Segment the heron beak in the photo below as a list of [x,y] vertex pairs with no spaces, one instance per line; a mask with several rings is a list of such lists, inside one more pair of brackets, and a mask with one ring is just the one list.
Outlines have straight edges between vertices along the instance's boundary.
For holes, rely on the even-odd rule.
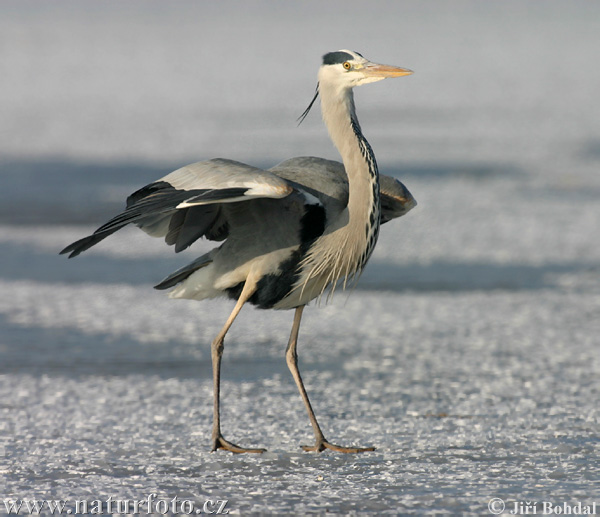
[[367,77],[387,78],[404,76],[413,74],[413,71],[403,68],[393,66],[370,63],[364,67],[363,72]]

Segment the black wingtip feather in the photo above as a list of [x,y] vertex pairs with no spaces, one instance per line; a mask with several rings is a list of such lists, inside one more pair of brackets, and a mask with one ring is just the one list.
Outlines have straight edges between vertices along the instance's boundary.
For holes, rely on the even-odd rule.
[[63,249],[59,254],[62,255],[69,254],[68,257],[69,259],[77,256],[95,245],[116,231],[116,230],[107,232],[96,233],[81,239],[71,244]]
[[[244,196],[250,189],[246,187],[234,187],[219,189],[206,189],[178,190],[166,181],[158,181],[140,189],[127,198],[127,206],[125,210],[97,229],[95,233],[73,243],[62,250],[59,254],[69,254],[69,258],[75,257],[93,246],[108,236],[130,223],[142,225],[147,217],[159,214],[175,213],[181,203],[198,204],[189,208],[179,216],[175,216],[166,238],[167,245],[176,244],[175,252],[179,252],[185,249],[204,234],[209,238],[215,233],[215,240],[223,240],[227,235],[228,231],[227,226],[222,225],[213,230],[213,225],[217,219],[218,211],[212,206],[207,207],[210,203]],[[182,223],[189,214],[197,215],[204,214],[208,216],[201,224],[196,222],[187,227]]]

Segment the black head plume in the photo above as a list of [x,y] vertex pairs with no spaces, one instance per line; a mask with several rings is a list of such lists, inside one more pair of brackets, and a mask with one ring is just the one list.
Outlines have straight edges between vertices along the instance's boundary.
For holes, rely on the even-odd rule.
[[298,126],[302,123],[309,113],[319,95],[319,84],[317,83],[315,94],[313,98],[310,103],[306,109],[298,119]]

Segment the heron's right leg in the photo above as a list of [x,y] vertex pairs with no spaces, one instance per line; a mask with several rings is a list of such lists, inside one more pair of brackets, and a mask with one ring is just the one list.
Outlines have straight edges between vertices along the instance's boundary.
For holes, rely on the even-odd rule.
[[293,325],[286,353],[286,361],[299,390],[307,411],[315,436],[316,442],[314,446],[301,446],[306,451],[314,451],[319,452],[328,449],[344,453],[357,453],[361,452],[374,451],[375,447],[360,448],[362,447],[344,447],[333,444],[327,441],[319,425],[313,410],[301,377],[298,367],[297,352],[296,350],[300,324],[304,306],[300,306],[296,308]]
[[236,453],[260,453],[265,452],[265,449],[255,448],[244,448],[225,440],[221,432],[220,425],[220,368],[225,336],[237,316],[244,305],[256,290],[256,283],[249,277],[245,282],[244,287],[232,312],[223,328],[212,343],[211,348],[211,353],[213,373],[213,388],[214,392],[213,415],[212,446],[212,452],[220,448]]

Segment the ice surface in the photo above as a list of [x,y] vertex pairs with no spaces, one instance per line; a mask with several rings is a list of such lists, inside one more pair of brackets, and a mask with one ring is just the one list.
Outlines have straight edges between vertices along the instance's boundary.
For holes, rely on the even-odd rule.
[[[598,45],[600,6],[591,2],[455,2],[448,4],[348,1],[280,3],[178,2],[177,10],[162,2],[45,3],[21,0],[0,5],[0,133],[0,498],[69,500],[128,499],[189,499],[201,507],[206,499],[227,499],[231,514],[486,514],[492,497],[515,502],[598,503],[599,458],[600,212],[600,120],[596,109],[600,70],[590,53]],[[370,58],[416,69],[415,76],[360,89],[356,96],[362,126],[378,156],[382,171],[402,178],[420,204],[408,216],[383,226],[378,247],[356,288],[306,310],[299,343],[300,364],[313,405],[328,438],[341,444],[376,445],[376,452],[355,456],[303,453],[298,445],[312,442],[312,430],[283,356],[293,313],[244,309],[227,337],[223,366],[223,426],[226,437],[239,444],[269,448],[263,456],[240,456],[208,452],[212,414],[210,343],[232,308],[231,300],[196,302],[170,299],[150,287],[213,245],[201,242],[180,255],[134,229],[124,229],[74,261],[57,254],[65,245],[89,233],[120,209],[129,192],[189,161],[221,155],[263,166],[303,153],[337,157],[316,114],[297,129],[293,122],[311,98],[320,54],[341,47],[355,48]]]

